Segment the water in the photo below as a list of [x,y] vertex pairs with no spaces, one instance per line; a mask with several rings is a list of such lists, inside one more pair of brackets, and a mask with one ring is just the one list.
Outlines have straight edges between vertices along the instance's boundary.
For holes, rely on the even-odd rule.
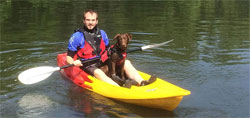
[[[250,71],[249,64],[250,60],[249,19],[249,0],[221,0],[205,1],[201,0],[187,1],[83,1],[77,0],[73,1],[25,1],[5,0],[0,3],[1,28],[0,71],[1,77],[0,81],[1,85],[0,94],[0,116],[3,117],[212,117],[249,117],[249,81]],[[158,48],[141,52],[130,53],[128,57],[133,63],[137,69],[141,70],[150,74],[155,74],[165,80],[189,90],[193,93],[189,96],[185,96],[178,108],[172,112],[162,110],[147,108],[120,102],[109,99],[88,91],[76,86],[66,79],[62,77],[59,73],[55,73],[46,80],[33,85],[23,85],[17,79],[18,74],[27,69],[34,67],[46,65],[49,66],[56,66],[56,58],[57,54],[65,52],[68,40],[74,29],[80,27],[82,22],[82,11],[89,8],[96,9],[99,13],[99,26],[106,31],[111,40],[118,33],[131,33],[133,37],[129,48],[137,47],[150,44],[158,43],[173,39],[175,40],[167,46],[163,46]]]

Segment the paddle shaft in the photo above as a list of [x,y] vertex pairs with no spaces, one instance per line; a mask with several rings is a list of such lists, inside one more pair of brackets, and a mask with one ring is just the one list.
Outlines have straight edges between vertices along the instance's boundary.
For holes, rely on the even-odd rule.
[[[131,50],[128,50],[127,53],[129,53],[137,51],[142,51],[142,50],[141,46],[140,48],[136,48]],[[95,61],[100,58],[93,58],[95,59],[91,59],[84,61],[82,61],[82,64],[90,62]],[[61,65],[60,70],[66,68],[73,66],[75,65],[73,64],[67,64],[69,65],[62,66]]]
[[151,45],[148,45],[137,48],[129,50],[127,50],[127,53],[129,53],[137,51],[142,51],[148,49],[162,46],[167,44],[173,41],[173,39],[171,40],[160,43]]
[[[83,61],[82,60],[82,64],[88,63],[94,61],[100,60],[100,58],[92,58],[94,59],[91,59]],[[67,64],[69,65],[62,66],[61,65],[60,70],[66,68],[74,66],[74,64]]]
[[73,64],[67,64],[69,65],[62,66],[61,65],[60,70],[66,68],[73,66],[75,65]]
[[[152,48],[158,47],[169,43],[173,41],[173,39],[162,43],[157,44],[149,45],[144,46],[129,50],[125,51],[128,53],[134,52],[137,51],[142,51],[147,49]],[[95,59],[90,59],[82,62],[82,64],[94,61],[98,60],[100,58],[93,58]],[[73,66],[74,66],[74,64],[71,64],[67,65],[60,67],[60,70],[66,68]]]

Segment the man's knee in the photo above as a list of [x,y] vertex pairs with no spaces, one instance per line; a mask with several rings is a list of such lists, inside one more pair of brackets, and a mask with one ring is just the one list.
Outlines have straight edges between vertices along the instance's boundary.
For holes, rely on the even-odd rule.
[[131,61],[126,59],[125,61],[125,65],[131,65]]
[[94,76],[97,77],[101,76],[104,72],[100,69],[95,69],[94,72]]

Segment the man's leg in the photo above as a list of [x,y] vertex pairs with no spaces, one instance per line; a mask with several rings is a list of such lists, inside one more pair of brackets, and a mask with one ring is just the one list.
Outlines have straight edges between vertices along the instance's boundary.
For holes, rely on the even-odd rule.
[[141,76],[139,74],[135,68],[131,63],[129,60],[125,60],[125,65],[124,66],[125,72],[128,77],[129,78],[134,80],[138,82],[139,84],[140,85],[143,80]]
[[95,69],[94,72],[94,76],[99,79],[106,82],[112,84],[113,85],[120,86],[110,78],[100,69]]

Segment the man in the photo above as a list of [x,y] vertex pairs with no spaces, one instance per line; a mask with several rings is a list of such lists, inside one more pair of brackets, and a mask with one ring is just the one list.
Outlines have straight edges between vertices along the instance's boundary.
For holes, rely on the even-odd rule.
[[[92,10],[88,10],[84,12],[83,17],[83,21],[84,25],[83,28],[78,29],[70,38],[68,46],[67,61],[70,64],[74,64],[75,66],[79,66],[86,72],[94,76],[99,79],[109,83],[113,85],[120,86],[110,78],[100,69],[105,63],[104,63],[107,59],[108,58],[105,49],[110,46],[109,45],[109,40],[105,32],[97,27],[98,21],[98,13]],[[137,71],[130,62],[131,61],[125,60],[125,62],[124,69],[127,76],[132,79],[141,84],[143,80],[142,78]],[[97,58],[97,61],[83,65],[80,61],[85,61],[89,59],[94,59]],[[101,65],[99,62],[99,57],[101,61]]]

